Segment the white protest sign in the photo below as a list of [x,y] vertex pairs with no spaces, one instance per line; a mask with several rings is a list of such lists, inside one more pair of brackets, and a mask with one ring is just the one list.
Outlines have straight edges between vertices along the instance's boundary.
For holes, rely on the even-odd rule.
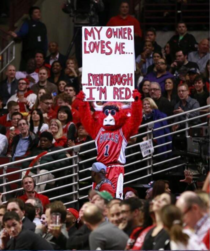
[[144,141],[140,143],[139,143],[142,155],[144,157],[151,155],[153,153],[154,153],[153,143],[151,139]]
[[82,27],[82,42],[83,46],[82,50],[83,54],[82,79],[82,88],[86,96],[86,101],[133,101],[132,94],[134,87],[135,56],[134,49],[134,33],[133,26],[125,26],[121,27]]

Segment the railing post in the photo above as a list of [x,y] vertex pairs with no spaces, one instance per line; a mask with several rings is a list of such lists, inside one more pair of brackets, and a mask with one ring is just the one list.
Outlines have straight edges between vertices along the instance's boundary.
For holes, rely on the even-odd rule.
[[72,150],[73,153],[71,154],[78,156],[74,158],[73,157],[72,163],[73,161],[73,165],[77,165],[72,168],[73,172],[73,173],[77,173],[77,175],[73,176],[73,183],[77,183],[73,185],[73,192],[77,191],[77,193],[74,193],[73,196],[73,200],[77,200],[78,202],[79,198],[79,164],[78,166],[79,162],[79,157],[77,152],[74,151],[76,150]]
[[[188,130],[185,130],[185,135],[187,139],[189,135],[188,133]],[[189,123],[190,122],[186,121],[185,124],[186,128],[188,128],[189,124]],[[188,119],[189,117],[189,113],[188,113],[184,116],[186,116],[186,120],[189,120]]]
[[[148,125],[147,129],[148,133],[147,132],[147,137],[148,141],[150,138],[153,142],[153,133],[154,123],[153,123],[149,125]],[[151,158],[147,160],[147,166],[151,165],[150,166],[152,167],[147,169],[147,174],[148,174],[152,175],[153,173],[153,153],[151,153]]]
[[[6,176],[5,176],[3,178],[3,184],[5,184],[3,187],[3,193],[7,192],[6,191],[6,182],[7,184],[6,180]],[[5,175],[6,173],[7,169],[7,165],[5,165],[3,169],[3,174]],[[6,197],[4,194],[2,199],[4,199],[1,201],[6,201]]]

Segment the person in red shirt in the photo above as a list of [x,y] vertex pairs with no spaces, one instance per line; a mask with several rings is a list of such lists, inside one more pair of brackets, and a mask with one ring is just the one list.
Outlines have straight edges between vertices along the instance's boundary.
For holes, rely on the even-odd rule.
[[128,1],[122,1],[120,5],[119,11],[119,15],[113,17],[108,21],[107,26],[134,26],[134,32],[135,36],[140,37],[142,37],[142,30],[141,30],[139,21],[135,18],[130,15],[129,14],[129,5]]
[[67,137],[63,135],[63,130],[61,122],[57,119],[53,119],[50,121],[49,128],[49,129],[53,136],[55,143],[54,141],[54,146],[59,146],[66,147],[67,143]]
[[12,123],[11,122],[11,116],[14,112],[18,112],[20,111],[19,106],[19,105],[16,101],[11,101],[7,104],[8,114],[6,114],[0,117],[0,124],[6,127],[11,127]]
[[24,176],[22,180],[22,185],[25,192],[22,196],[18,197],[20,199],[24,201],[24,202],[31,198],[38,198],[42,203],[44,209],[44,211],[46,207],[50,202],[48,197],[42,194],[37,193],[35,190],[36,183],[34,179],[31,176],[27,175],[28,176]]
[[115,196],[115,189],[112,183],[109,179],[106,178],[106,172],[107,168],[106,167],[103,163],[99,162],[95,162],[90,169],[91,173],[92,181],[93,179],[94,184],[93,186],[95,190],[100,192],[102,191],[106,191],[110,193],[114,198]]

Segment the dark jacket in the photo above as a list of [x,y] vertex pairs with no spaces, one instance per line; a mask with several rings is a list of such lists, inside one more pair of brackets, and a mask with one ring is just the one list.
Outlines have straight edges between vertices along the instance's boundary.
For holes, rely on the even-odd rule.
[[[66,65],[67,57],[59,52],[59,56],[57,61],[59,61],[63,69],[67,68],[66,67]],[[50,55],[46,57],[45,62],[45,63],[50,64],[50,61],[51,55]]]
[[22,229],[18,236],[14,238],[13,237],[9,240],[5,249],[8,250],[53,250],[53,246],[45,240],[36,234],[31,231],[28,231],[24,229]]
[[0,87],[1,91],[0,92],[0,96],[3,102],[3,105],[6,105],[7,102],[10,97],[15,94],[18,88],[18,80],[16,79],[13,80],[11,84],[11,93],[8,92],[7,83],[7,79],[5,79],[5,80],[1,82]]
[[[34,134],[35,133],[29,132],[29,141],[30,141],[28,149],[26,153],[26,154],[30,154],[28,153],[30,152],[36,147],[37,147],[39,141],[38,137]],[[13,139],[12,144],[12,149],[11,153],[12,157],[14,156],[18,142],[19,142],[21,135],[22,134],[20,134],[16,135]]]
[[35,230],[36,225],[32,222],[26,217],[22,220],[22,223],[25,230],[31,230],[33,233]]

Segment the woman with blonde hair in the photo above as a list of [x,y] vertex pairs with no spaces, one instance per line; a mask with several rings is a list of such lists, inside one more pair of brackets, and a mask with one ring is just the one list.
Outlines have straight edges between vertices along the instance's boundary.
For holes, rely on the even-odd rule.
[[187,229],[183,229],[183,216],[181,210],[177,207],[173,205],[166,205],[161,209],[160,214],[160,218],[165,229],[169,232],[170,238],[170,244],[171,250],[207,250],[206,245],[205,247],[204,243],[199,243],[199,241],[197,237],[191,230]]
[[50,122],[49,126],[49,130],[52,134],[54,139],[54,144],[55,146],[59,146],[66,147],[67,145],[67,139],[63,134],[63,128],[61,122],[57,119],[52,119]]

